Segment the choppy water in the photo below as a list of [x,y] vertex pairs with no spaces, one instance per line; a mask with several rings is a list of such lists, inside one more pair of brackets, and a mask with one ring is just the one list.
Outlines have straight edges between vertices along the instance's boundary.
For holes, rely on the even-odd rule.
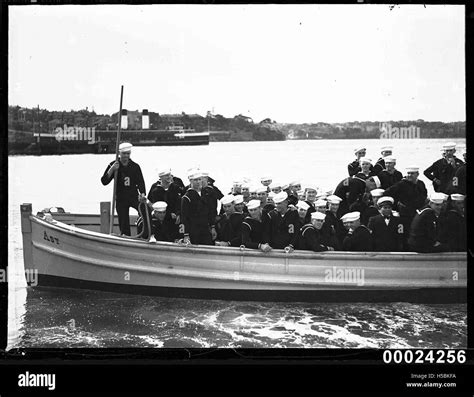
[[[19,207],[21,202],[32,202],[34,212],[50,206],[62,206],[72,212],[98,212],[100,201],[110,200],[111,187],[102,187],[99,179],[106,165],[114,156],[100,155],[74,155],[76,156],[9,157],[9,347],[244,347],[298,347],[405,348],[412,347],[435,348],[459,348],[467,346],[467,304],[426,305],[402,303],[364,304],[271,303],[193,300],[138,296],[83,290],[44,288],[38,289],[26,288],[23,275],[22,243],[19,222]],[[136,148],[131,156],[141,165],[148,188],[155,181],[156,167],[171,166],[177,176],[185,177],[187,168],[197,165],[208,168],[216,183],[225,193],[234,178],[247,177],[257,180],[263,174],[270,174],[285,182],[300,176],[303,182],[313,182],[325,188],[333,188],[346,174],[346,165],[352,158],[352,148],[361,141],[319,141],[304,141],[235,143],[212,143],[207,147],[158,147]],[[439,157],[439,148],[444,140],[399,141],[393,142],[400,171],[409,164],[417,163],[424,169]],[[376,157],[381,140],[367,140],[368,154]]]

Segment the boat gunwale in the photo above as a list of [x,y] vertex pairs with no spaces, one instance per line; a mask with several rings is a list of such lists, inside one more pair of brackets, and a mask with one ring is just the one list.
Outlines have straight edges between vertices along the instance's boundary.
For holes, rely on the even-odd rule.
[[442,261],[457,260],[461,261],[465,260],[467,265],[467,252],[450,252],[433,254],[429,253],[405,252],[365,252],[343,251],[326,251],[319,253],[309,251],[305,252],[298,250],[288,253],[281,249],[266,253],[253,249],[234,247],[211,246],[179,244],[168,242],[149,242],[145,240],[129,239],[114,235],[110,235],[87,230],[76,226],[72,226],[56,220],[47,221],[31,213],[30,220],[38,224],[51,229],[55,229],[59,231],[78,238],[115,245],[126,247],[137,247],[156,250],[163,249],[167,251],[174,251],[182,253],[184,249],[191,253],[209,254],[227,256],[248,256],[314,260],[322,259],[331,260],[347,260],[356,259],[372,261],[404,261],[408,260],[413,261],[432,261],[437,262]]

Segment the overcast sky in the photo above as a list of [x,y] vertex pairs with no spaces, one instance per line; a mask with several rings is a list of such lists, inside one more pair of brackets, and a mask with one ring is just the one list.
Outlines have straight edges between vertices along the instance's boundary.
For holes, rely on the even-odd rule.
[[95,6],[9,6],[9,104],[29,107],[38,106],[51,110],[89,109],[108,114],[119,111],[120,85],[124,85],[124,108],[132,110],[147,108],[160,113],[198,113],[204,116],[208,110],[230,117],[240,113],[252,117],[256,122],[268,117],[280,122],[338,122],[372,120],[412,120],[417,119],[451,121],[465,120],[464,6],[398,6],[390,10],[389,6],[362,5],[191,5]]

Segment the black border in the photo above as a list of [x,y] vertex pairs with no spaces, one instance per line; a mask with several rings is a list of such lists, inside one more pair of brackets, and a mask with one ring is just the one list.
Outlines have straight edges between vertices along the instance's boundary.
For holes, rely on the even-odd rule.
[[[260,395],[267,392],[281,392],[292,395],[298,395],[297,391],[306,390],[313,395],[323,390],[332,391],[374,391],[378,390],[411,393],[403,384],[411,372],[457,373],[458,386],[455,391],[474,392],[472,350],[468,351],[469,365],[448,366],[420,365],[416,366],[386,365],[382,363],[382,350],[360,349],[55,349],[19,349],[3,354],[0,363],[0,392],[2,396],[18,392],[17,379],[18,373],[28,370],[32,372],[55,372],[57,376],[57,391],[79,392],[90,391],[100,392],[125,391],[137,394],[137,390],[153,392],[174,392],[202,393],[255,392]],[[8,88],[8,5],[1,2],[0,43],[2,51],[0,93],[0,126],[7,130]],[[2,227],[2,243],[0,267],[7,263],[8,218],[8,170],[7,137],[5,132],[0,151],[0,223]],[[473,73],[474,4],[466,3],[466,117],[467,131],[473,124]],[[117,1],[97,0],[93,2],[85,1],[25,1],[8,1],[9,5],[66,4],[156,4],[156,1]],[[471,350],[474,346],[472,331],[474,327],[473,309],[474,299],[472,288],[468,288],[468,345]],[[6,346],[6,336],[7,310],[0,310],[0,347]],[[473,277],[473,242],[468,239],[468,287]],[[0,308],[5,308],[6,283],[0,283]],[[467,213],[469,237],[474,218],[468,207]],[[217,4],[214,0],[189,1],[192,4]],[[471,153],[473,140],[467,132],[466,144]],[[430,4],[464,4],[457,2],[431,1]],[[472,174],[470,163],[467,168],[468,178]],[[434,394],[437,390],[427,389],[425,393]],[[232,4],[249,4],[242,1],[233,1]],[[468,183],[468,196],[472,198],[470,185]],[[30,389],[36,396],[40,389]],[[423,4],[409,0],[408,4]],[[377,2],[364,1],[365,4]]]

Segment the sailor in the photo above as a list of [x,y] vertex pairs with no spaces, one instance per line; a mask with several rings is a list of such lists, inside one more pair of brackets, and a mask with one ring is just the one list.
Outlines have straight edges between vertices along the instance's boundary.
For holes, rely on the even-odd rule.
[[449,251],[448,245],[439,241],[439,236],[440,232],[439,227],[439,217],[446,197],[440,192],[435,192],[430,195],[430,197],[428,205],[422,209],[417,211],[410,228],[410,233],[408,243],[410,250],[417,252],[427,253],[434,252],[442,252]]
[[319,199],[314,203],[315,211],[320,212],[325,214],[327,210],[327,201],[322,199]]
[[346,234],[346,230],[343,225],[340,219],[342,215],[339,210],[342,199],[335,195],[329,195],[327,199],[329,209],[326,212],[325,225],[331,230],[331,234],[335,236],[337,243],[333,246],[337,250],[341,250],[342,242]]
[[241,189],[242,184],[243,182],[238,180],[234,180],[233,183],[231,191],[229,194],[238,195],[242,194]]
[[381,148],[381,153],[382,157],[378,159],[373,169],[374,174],[377,175],[383,170],[387,167],[385,163],[386,157],[391,156],[392,156],[393,147],[391,146],[385,146]]
[[202,192],[202,178],[201,171],[197,169],[190,169],[188,172],[188,178],[190,182],[190,187],[181,200],[181,219],[180,232],[184,234],[183,242],[187,243],[209,245],[213,245],[213,241],[217,236],[215,225],[215,219],[209,209],[210,206]]
[[267,193],[267,188],[264,186],[260,186],[262,187],[257,188],[257,198],[260,202],[261,212],[262,212],[262,216],[264,216],[269,213],[269,212],[275,208],[275,205],[271,203],[268,201],[268,197],[270,193]]
[[466,195],[466,166],[467,162],[466,157],[466,148],[464,148],[462,152],[464,160],[464,164],[463,164],[456,170],[455,175],[453,178],[452,185],[455,192],[459,194]]
[[241,186],[241,193],[243,197],[243,201],[245,205],[246,204],[250,201],[250,190],[249,192],[250,187],[249,183],[244,182]]
[[456,145],[453,141],[442,145],[445,152],[445,156],[434,163],[423,172],[425,176],[432,181],[435,192],[442,192],[448,194],[452,194],[455,190],[452,184],[456,171],[464,162],[455,156],[456,149]]
[[376,204],[379,209],[380,213],[371,217],[368,222],[368,227],[372,233],[374,251],[381,252],[398,252],[403,251],[404,243],[404,232],[402,224],[399,217],[394,216],[392,210],[394,202],[394,198],[385,196],[379,198]]
[[272,248],[286,249],[289,252],[293,251],[295,246],[298,235],[298,224],[299,226],[298,212],[294,209],[288,208],[288,194],[285,192],[281,192],[274,196],[273,201],[275,202],[276,208],[268,213],[269,221],[265,231],[264,232],[264,242],[269,243]]
[[305,190],[301,189],[302,190],[297,191],[297,194],[298,200],[305,201],[306,199],[306,195]]
[[[234,212],[230,214],[229,221],[229,231],[230,235],[228,240],[224,240],[219,242],[220,243],[215,245],[232,246],[237,247],[241,245],[241,226],[243,221],[247,214],[247,210],[244,203],[243,195],[237,195],[233,196],[233,200]],[[245,207],[245,213],[243,212]]]
[[[406,168],[407,173],[406,177],[392,186],[385,190],[384,195],[394,198],[395,206],[396,210],[400,213],[400,219],[403,225],[404,231],[404,237],[406,241],[408,239],[411,223],[416,214],[416,211],[420,209],[425,205],[427,197],[427,190],[424,183],[418,179],[419,173],[419,167],[415,166],[410,166]],[[404,248],[409,249],[406,245]]]
[[298,212],[299,220],[299,226],[301,227],[307,223],[309,223],[311,219],[311,214],[307,214],[310,207],[305,201],[298,201],[296,208]]
[[297,204],[299,200],[298,197],[297,191],[301,189],[301,182],[299,181],[293,181],[289,183],[282,186],[282,190],[286,192],[288,195],[288,201],[289,205],[296,207]]
[[343,179],[336,187],[333,194],[338,196],[342,198],[340,205],[340,210],[342,214],[349,212],[349,207],[355,202],[363,195],[366,190],[366,181],[358,177],[354,176]]
[[175,242],[180,238],[178,227],[175,221],[167,210],[167,203],[163,201],[157,201],[152,205],[153,209],[152,216],[152,234],[156,241]]
[[145,189],[145,183],[140,166],[130,158],[132,148],[132,144],[124,142],[119,145],[119,160],[111,162],[107,167],[101,179],[102,185],[108,185],[114,178],[115,171],[118,170],[117,175],[116,200],[116,209],[118,216],[120,232],[121,234],[130,236],[130,228],[129,209],[133,208],[138,211],[139,202],[146,202]]
[[245,217],[241,225],[241,244],[247,248],[258,249],[264,252],[268,252],[272,249],[270,245],[264,242],[263,235],[265,226],[263,223],[264,220],[268,220],[268,216],[263,216],[262,213],[260,200],[251,200],[247,206],[249,212],[249,216]]
[[272,205],[273,205],[274,209],[275,208],[275,204],[273,200],[273,198],[274,198],[276,194],[274,192],[270,191],[267,196],[267,204]]
[[369,201],[369,206],[365,209],[364,213],[361,213],[361,223],[362,223],[367,226],[370,218],[374,216],[380,215],[379,214],[378,200],[382,197],[384,193],[384,189],[377,188],[370,191],[371,199],[371,204]]
[[334,251],[334,247],[328,246],[323,243],[322,234],[322,228],[325,221],[326,215],[320,212],[315,212],[311,214],[311,222],[304,225],[300,228],[297,244],[297,248],[303,250],[310,250],[315,252],[328,251]]
[[221,206],[223,211],[223,213],[220,218],[216,225],[217,236],[216,240],[216,246],[218,241],[230,241],[232,233],[231,229],[230,218],[231,214],[233,214],[235,210],[233,201],[235,196],[231,195],[227,195],[220,199]]
[[244,200],[243,195],[235,195],[234,198],[234,204],[235,212],[247,215],[248,214],[246,206],[244,202]]
[[342,249],[345,251],[372,251],[372,246],[373,246],[371,233],[369,229],[365,226],[360,223],[360,213],[356,211],[345,214],[341,219],[344,225],[348,232],[342,243]]
[[[260,186],[255,185],[251,185],[249,189],[249,198],[250,200],[254,200],[257,199],[257,191],[259,187]],[[267,191],[265,187],[265,192]]]
[[209,183],[209,173],[205,170],[201,170],[202,186],[202,195],[206,200],[208,204],[209,208],[209,215],[213,220],[214,224],[217,220],[217,214],[218,202],[223,196],[221,191],[213,185]]
[[302,190],[301,189],[301,181],[297,180],[295,180],[290,182],[289,187],[291,194],[297,196],[298,191]]
[[147,197],[152,204],[159,201],[167,202],[167,212],[178,225],[180,222],[179,217],[180,213],[182,190],[174,181],[171,172],[170,168],[164,168],[158,171],[159,180],[152,185]]
[[310,207],[313,211],[311,211],[312,213],[315,209],[314,204],[316,200],[316,197],[318,193],[318,187],[312,184],[311,184],[306,187],[306,202]]
[[355,176],[365,180],[370,177],[376,175],[374,171],[373,172],[372,161],[370,158],[365,157],[361,157],[359,160],[361,170],[357,173],[356,172]]
[[270,192],[270,188],[269,186],[272,182],[272,178],[269,176],[264,176],[262,177],[261,178],[261,183],[265,188],[266,186],[267,192]]
[[276,194],[280,193],[282,190],[282,184],[278,182],[272,182],[269,186],[270,191]]
[[[360,158],[365,157],[366,153],[366,149],[365,146],[359,146],[354,150],[354,154],[355,154],[357,158],[352,162],[348,165],[348,172],[350,177],[357,174],[357,173],[361,171],[360,162]],[[372,170],[372,165],[370,165],[370,169]]]
[[448,246],[450,251],[457,252],[466,251],[467,249],[466,227],[465,208],[465,195],[459,194],[451,194],[450,198],[451,200],[451,208],[447,211],[445,217],[441,220],[440,235],[440,242],[444,243]]
[[381,186],[383,189],[387,189],[391,186],[400,181],[403,177],[402,173],[395,168],[396,163],[396,159],[392,156],[387,156],[384,160],[385,165],[385,169],[381,171],[377,175],[381,182]]

